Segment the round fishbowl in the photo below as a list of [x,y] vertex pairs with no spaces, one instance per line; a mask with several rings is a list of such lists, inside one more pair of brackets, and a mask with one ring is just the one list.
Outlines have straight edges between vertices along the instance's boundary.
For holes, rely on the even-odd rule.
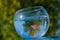
[[39,38],[43,36],[47,31],[49,27],[49,16],[45,9],[41,6],[38,6],[34,7],[26,8],[16,11],[14,18],[14,26],[18,34],[22,37],[27,39],[32,38]]

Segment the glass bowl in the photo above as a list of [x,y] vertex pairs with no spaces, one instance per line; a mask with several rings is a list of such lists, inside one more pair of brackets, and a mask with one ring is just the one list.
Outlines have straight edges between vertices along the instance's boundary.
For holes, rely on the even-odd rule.
[[43,36],[47,31],[49,27],[49,16],[45,9],[41,6],[34,6],[36,7],[24,8],[20,10],[16,11],[14,18],[14,26],[17,32],[21,37],[26,38],[39,38]]

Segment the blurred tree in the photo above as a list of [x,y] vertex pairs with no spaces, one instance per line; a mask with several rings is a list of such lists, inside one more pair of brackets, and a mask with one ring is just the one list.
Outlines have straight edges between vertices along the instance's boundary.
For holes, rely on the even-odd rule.
[[52,36],[56,33],[54,32],[60,27],[56,27],[59,26],[57,24],[57,20],[59,20],[58,15],[60,8],[60,0],[0,0],[0,40],[22,40],[24,39],[20,37],[16,32],[13,25],[14,25],[13,22],[14,16],[14,12],[15,14],[16,10],[27,7],[37,6],[41,6],[42,4],[43,8],[44,6],[47,11],[50,17],[50,22],[51,20],[50,25],[50,27],[46,35],[44,36]]

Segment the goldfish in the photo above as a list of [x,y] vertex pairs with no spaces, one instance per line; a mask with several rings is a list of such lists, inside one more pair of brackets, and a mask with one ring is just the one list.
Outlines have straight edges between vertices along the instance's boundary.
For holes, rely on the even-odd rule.
[[33,24],[31,27],[34,29],[37,29],[38,27],[38,25],[37,24]]

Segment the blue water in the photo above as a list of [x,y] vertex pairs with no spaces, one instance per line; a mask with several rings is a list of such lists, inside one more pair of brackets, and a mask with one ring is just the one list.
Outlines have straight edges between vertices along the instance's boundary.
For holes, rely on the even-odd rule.
[[[48,37],[43,37],[36,39],[38,38],[34,39],[30,39],[31,40],[60,40],[60,36],[50,36]],[[29,39],[25,39],[28,40],[29,40]]]
[[[38,38],[42,36],[47,32],[48,28],[48,17],[46,16],[33,16],[29,17],[25,17],[21,19],[19,18],[15,18],[14,21],[15,28],[17,32],[21,37],[26,38]],[[30,29],[27,30],[27,32],[25,32],[24,27],[25,26],[23,26],[26,21],[28,21],[32,22],[33,21],[34,22],[36,20],[40,22],[39,25],[39,29],[38,33],[37,33],[33,36],[32,36],[28,34],[32,31],[29,31]],[[30,28],[30,27],[29,26],[29,28]]]

